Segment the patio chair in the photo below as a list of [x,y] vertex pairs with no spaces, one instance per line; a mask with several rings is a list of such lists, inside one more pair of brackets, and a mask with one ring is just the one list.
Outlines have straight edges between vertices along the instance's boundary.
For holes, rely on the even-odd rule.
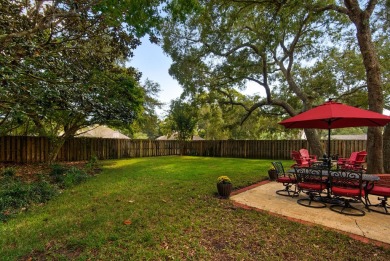
[[309,167],[309,161],[305,160],[307,159],[302,158],[301,154],[297,151],[292,151],[291,156],[292,154],[292,158],[296,163],[291,166],[291,168],[296,167]]
[[356,160],[358,153],[359,152],[352,152],[349,158],[339,158],[337,162],[337,168],[340,169],[345,169],[347,164],[353,164]]
[[323,169],[315,166],[308,168],[300,168],[294,167],[295,171],[298,182],[297,183],[298,192],[304,192],[309,196],[306,198],[298,199],[297,202],[299,204],[306,207],[317,208],[323,208],[327,206],[322,200],[322,195],[323,191],[327,188],[326,180],[323,178],[322,173]]
[[335,212],[347,215],[356,216],[364,216],[366,212],[351,205],[353,203],[363,203],[362,199],[365,198],[365,190],[363,189],[362,180],[363,175],[362,171],[344,170],[339,170],[337,171],[332,171],[330,182],[330,190],[334,200],[333,201],[337,203],[330,206],[330,209]]
[[[281,190],[277,190],[276,193],[279,195],[284,196],[288,196],[293,197],[298,195],[298,193],[295,186],[297,181],[295,175],[290,173],[286,173],[283,166],[281,162],[272,162],[273,165],[276,171],[277,175],[276,181],[280,183],[282,183],[285,188]],[[291,189],[292,186],[294,186],[294,190]]]
[[303,148],[304,149],[300,149],[299,152],[302,158],[310,163],[309,164],[310,166],[312,162],[313,163],[317,161],[317,156],[315,155],[310,155],[308,150]]
[[[390,187],[379,186],[373,183],[370,183],[366,188],[366,192],[365,196],[366,202],[366,208],[370,211],[372,211],[388,215],[390,215],[389,209],[390,207],[389,203],[387,201],[388,197],[390,197]],[[381,201],[377,204],[373,204],[370,202],[369,195],[373,195],[378,196],[378,200]]]
[[355,161],[350,162],[346,162],[344,168],[359,171],[357,170],[361,170],[365,171],[364,165],[366,156],[367,156],[367,152],[365,151],[361,151],[357,153]]

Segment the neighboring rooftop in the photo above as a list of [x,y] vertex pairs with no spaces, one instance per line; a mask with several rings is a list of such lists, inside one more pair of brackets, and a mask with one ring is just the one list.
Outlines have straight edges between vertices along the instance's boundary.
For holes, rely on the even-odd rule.
[[[165,136],[161,136],[157,138],[155,139],[157,140],[177,140],[177,133],[175,133],[169,136],[163,135]],[[205,140],[199,136],[195,135],[193,135],[192,138],[192,140]]]
[[[331,134],[331,140],[367,140],[367,134],[361,134],[347,135],[343,135]],[[307,139],[305,134],[304,130],[302,130],[300,135],[302,140],[303,139],[305,140]],[[327,140],[327,136],[326,134],[326,138]]]
[[331,139],[334,140],[367,140],[367,135],[365,134],[361,134],[359,135],[331,135]]
[[89,137],[102,138],[121,139],[130,139],[129,137],[121,133],[106,126],[96,126],[96,125],[91,127],[85,128],[79,131],[80,134],[76,134],[76,137]]

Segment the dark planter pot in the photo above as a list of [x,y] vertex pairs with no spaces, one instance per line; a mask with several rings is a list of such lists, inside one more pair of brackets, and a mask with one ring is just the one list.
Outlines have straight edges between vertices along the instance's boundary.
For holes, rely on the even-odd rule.
[[232,189],[232,184],[227,183],[229,184],[218,183],[217,186],[218,192],[221,197],[228,198],[230,196]]
[[268,170],[269,180],[274,181],[277,179],[277,174],[276,170]]

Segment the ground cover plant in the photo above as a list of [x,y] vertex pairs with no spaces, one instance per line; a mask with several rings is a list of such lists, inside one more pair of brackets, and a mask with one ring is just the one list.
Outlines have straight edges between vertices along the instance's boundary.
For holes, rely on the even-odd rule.
[[[172,156],[109,161],[104,162],[103,171],[96,177],[66,190],[43,206],[35,206],[7,222],[0,225],[0,256],[5,260],[25,259],[46,260],[88,260],[163,260],[168,259],[181,260],[185,259],[200,260],[311,260],[336,260],[365,259],[390,260],[390,250],[356,241],[344,235],[316,226],[310,226],[294,222],[262,212],[238,208],[229,200],[219,198],[216,192],[216,184],[218,176],[225,175],[231,179],[234,188],[244,187],[267,178],[271,160],[239,159]],[[292,161],[283,161],[287,167]]]
[[13,167],[5,166],[0,166],[0,222],[6,222],[19,213],[27,210],[32,204],[43,204],[47,202],[63,190],[74,186],[83,182],[96,173],[98,169],[98,162],[94,159],[86,163],[81,162],[49,165],[45,164],[31,165],[21,165]]

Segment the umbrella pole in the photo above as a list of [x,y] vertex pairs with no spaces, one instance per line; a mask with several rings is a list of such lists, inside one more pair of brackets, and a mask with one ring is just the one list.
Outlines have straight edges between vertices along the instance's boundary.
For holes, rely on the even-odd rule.
[[330,147],[331,141],[330,137],[331,133],[331,129],[329,127],[328,129],[328,147],[327,149],[328,153],[327,157],[328,155],[328,170],[332,169],[331,168],[331,157],[330,153],[331,153]]
[[327,149],[328,153],[328,157],[330,157],[330,150],[331,152],[330,148],[331,138],[330,140],[331,130],[329,127],[328,132],[328,148]]

